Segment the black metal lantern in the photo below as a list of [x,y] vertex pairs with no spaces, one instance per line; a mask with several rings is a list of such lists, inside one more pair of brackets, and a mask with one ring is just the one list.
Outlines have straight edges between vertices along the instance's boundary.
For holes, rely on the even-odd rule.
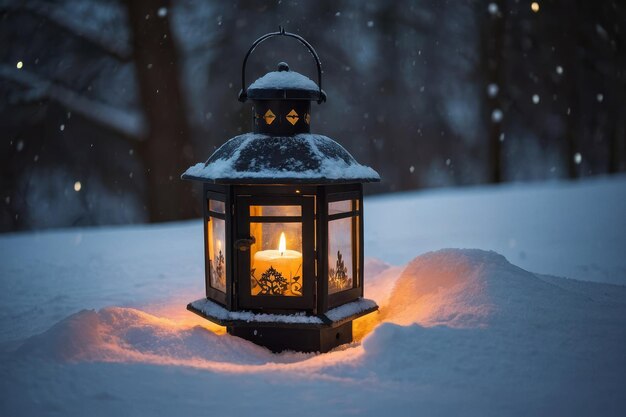
[[[340,145],[328,137],[310,133],[311,101],[323,102],[327,99],[322,87],[321,63],[313,47],[300,36],[280,30],[255,40],[243,62],[240,101],[253,101],[253,132],[232,138],[212,154],[207,162],[190,167],[181,178],[203,181],[206,298],[189,303],[188,309],[216,323],[227,327],[228,333],[247,339],[276,351],[289,350],[325,352],[341,344],[352,342],[352,320],[379,309],[374,301],[363,299],[363,204],[362,183],[381,180],[376,171],[360,164]],[[308,49],[317,64],[318,84],[280,63],[277,71],[268,73],[246,88],[245,73],[247,59],[257,45],[273,36],[284,36],[296,39]]]

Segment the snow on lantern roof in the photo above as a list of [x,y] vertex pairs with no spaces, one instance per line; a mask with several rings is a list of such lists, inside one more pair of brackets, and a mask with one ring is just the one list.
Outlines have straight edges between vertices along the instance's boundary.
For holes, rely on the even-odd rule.
[[256,133],[248,133],[231,139],[214,152],[206,163],[199,163],[189,168],[183,173],[182,178],[216,183],[229,184],[235,183],[266,184],[281,182],[308,183],[313,184],[363,182],[380,182],[380,176],[374,169],[360,164],[339,144],[326,136],[307,133],[290,136],[273,136]]
[[251,99],[274,99],[281,98],[304,99],[318,99],[320,95],[320,88],[316,83],[307,77],[297,72],[290,71],[288,64],[281,62],[278,66],[278,70],[266,74],[255,81],[247,89],[247,97]]
[[266,74],[258,79],[249,86],[248,91],[252,89],[295,89],[310,90],[314,92],[317,92],[319,88],[316,83],[307,77],[299,73],[292,71],[274,71]]

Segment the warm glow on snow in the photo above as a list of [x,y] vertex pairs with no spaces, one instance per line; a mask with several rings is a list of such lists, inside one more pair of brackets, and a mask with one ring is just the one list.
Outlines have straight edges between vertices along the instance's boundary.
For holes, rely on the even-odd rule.
[[373,331],[376,326],[380,324],[381,320],[381,312],[375,312],[358,318],[353,321],[353,338],[355,342],[360,342],[366,336]]

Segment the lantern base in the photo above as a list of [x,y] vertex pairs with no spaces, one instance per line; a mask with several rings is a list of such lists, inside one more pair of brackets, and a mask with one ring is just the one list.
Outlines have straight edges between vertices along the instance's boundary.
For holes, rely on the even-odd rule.
[[208,299],[197,300],[188,305],[187,309],[219,325],[225,326],[229,334],[240,337],[267,348],[274,352],[289,350],[305,352],[327,352],[340,345],[352,342],[352,320],[378,310],[378,307],[374,301],[360,298],[319,315],[305,315],[304,312],[288,314],[257,313],[246,311],[230,311]]
[[352,342],[352,320],[334,327],[318,328],[285,328],[260,326],[256,325],[247,327],[231,326],[227,327],[227,332],[232,335],[248,340],[256,344],[263,346],[276,353],[288,350],[303,352],[319,352],[324,353],[329,351],[340,345]]

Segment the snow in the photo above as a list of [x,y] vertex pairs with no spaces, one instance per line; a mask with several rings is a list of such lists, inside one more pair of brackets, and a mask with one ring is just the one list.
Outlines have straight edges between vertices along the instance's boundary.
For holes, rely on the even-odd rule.
[[372,300],[362,299],[349,303],[343,305],[330,310],[325,314],[330,320],[335,321],[339,321],[351,316],[367,310],[372,309],[377,307],[376,303]]
[[316,92],[320,91],[318,85],[313,81],[307,77],[299,73],[292,71],[274,71],[266,74],[258,79],[249,86],[247,90],[262,89],[293,89],[306,90]]
[[355,342],[323,355],[288,352],[279,355],[236,337],[185,310],[186,303],[203,295],[202,229],[200,220],[164,225],[66,230],[0,235],[0,415],[108,416],[113,415],[314,415],[521,415],[622,416],[626,410],[623,388],[626,384],[626,260],[623,254],[626,247],[626,176],[582,182],[522,185],[411,193],[365,199],[365,296],[376,301],[382,310],[354,321]]
[[[259,323],[274,323],[278,322],[282,323],[303,324],[323,324],[324,322],[319,316],[308,316],[303,313],[289,314],[291,315],[282,314],[282,315],[263,313],[255,313],[248,311],[228,311],[223,307],[205,298],[202,298],[191,303],[192,307],[205,314],[219,319],[225,321],[236,320]],[[330,310],[324,315],[332,321],[339,321],[347,318],[351,316],[376,307],[376,303],[372,300],[364,299],[359,300],[348,303]]]
[[574,161],[578,166],[582,161],[582,156],[578,151],[576,154],[575,152],[573,159],[574,157]]
[[503,112],[499,109],[494,109],[492,112],[491,118],[494,123],[498,123],[502,121],[503,117]]
[[322,320],[315,316],[307,316],[303,313],[287,315],[266,314],[264,313],[255,314],[248,311],[239,311],[235,312],[229,311],[213,302],[205,298],[194,301],[191,304],[194,308],[210,316],[216,317],[221,320],[239,320],[249,322],[277,322],[284,323],[317,324],[323,324]]
[[[264,179],[289,179],[312,180],[318,179],[341,180],[368,180],[375,181],[380,179],[379,174],[371,168],[360,164],[339,144],[326,136],[314,134],[298,134],[291,137],[270,137],[263,134],[248,133],[231,139],[215,152],[207,163],[199,163],[188,168],[183,175],[183,178],[204,180],[249,178]],[[247,159],[247,153],[254,149],[253,154],[259,156],[255,159]],[[271,150],[259,151],[260,147],[271,147]],[[223,150],[236,146],[233,152]],[[272,159],[262,160],[264,155],[268,158],[273,155]],[[292,149],[299,149],[298,153],[294,154]],[[306,170],[302,167],[314,167]],[[241,165],[247,167],[242,170]]]
[[365,204],[365,256],[379,258],[395,265],[406,264],[417,254],[448,247],[493,250],[505,256],[509,261],[529,271],[589,281],[626,285],[626,193],[626,175],[578,182],[552,182],[530,185],[515,184],[506,186],[461,188],[453,192],[441,190],[395,194],[368,198]]

